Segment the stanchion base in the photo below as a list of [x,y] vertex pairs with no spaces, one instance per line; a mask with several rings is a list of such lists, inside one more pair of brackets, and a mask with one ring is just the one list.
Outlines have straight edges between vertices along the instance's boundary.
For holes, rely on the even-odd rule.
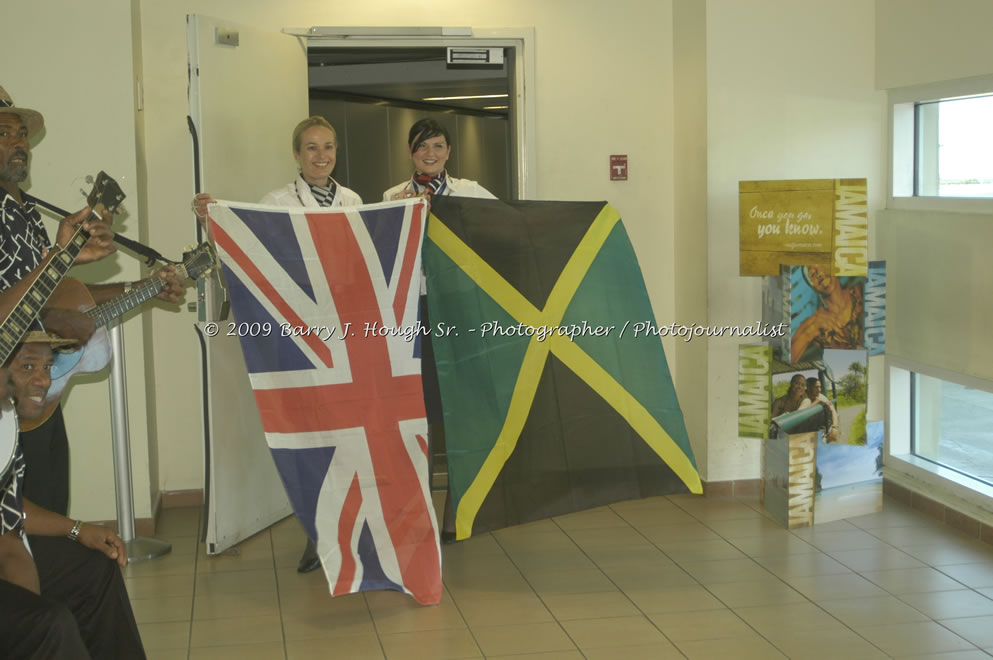
[[171,552],[172,546],[170,543],[154,538],[142,537],[138,537],[130,541],[126,542],[129,563],[158,558]]

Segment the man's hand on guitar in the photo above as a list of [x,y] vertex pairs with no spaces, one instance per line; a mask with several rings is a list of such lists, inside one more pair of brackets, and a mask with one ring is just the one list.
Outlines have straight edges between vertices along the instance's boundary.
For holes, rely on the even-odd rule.
[[89,341],[96,327],[94,319],[83,313],[72,309],[47,308],[42,311],[41,319],[45,329],[65,338],[77,339],[81,345]]
[[123,542],[114,531],[101,525],[83,524],[80,529],[78,541],[83,546],[103,553],[123,567],[127,565],[127,550]]
[[62,220],[57,233],[56,244],[61,249],[68,245],[81,223],[86,231],[90,234],[90,238],[80,252],[76,259],[75,264],[84,264],[99,260],[115,251],[116,247],[113,242],[114,234],[109,227],[109,213],[103,211],[104,222],[87,219],[92,216],[91,209],[88,207]]
[[162,278],[165,286],[161,292],[157,294],[156,298],[172,303],[179,303],[185,291],[184,282],[174,265],[169,265],[162,268],[153,275]]

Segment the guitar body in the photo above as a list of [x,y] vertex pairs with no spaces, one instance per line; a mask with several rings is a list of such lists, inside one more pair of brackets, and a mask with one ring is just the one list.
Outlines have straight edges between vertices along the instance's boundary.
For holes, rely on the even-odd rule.
[[[47,396],[44,410],[37,420],[20,420],[20,431],[29,431],[41,425],[53,414],[70,379],[76,374],[97,372],[106,367],[110,360],[111,355],[109,339],[106,328],[97,328],[87,345],[68,352],[55,352],[51,373],[52,383]],[[53,293],[49,301],[49,306],[64,309],[72,309],[84,312],[96,305],[85,284],[75,279],[65,277]]]
[[[64,278],[49,298],[49,306],[64,309],[71,309],[83,312],[95,320],[97,327],[93,335],[86,345],[72,351],[55,353],[51,374],[52,381],[46,400],[45,409],[37,420],[20,420],[20,431],[29,431],[43,424],[54,412],[69,381],[76,374],[97,372],[103,370],[110,362],[112,355],[109,336],[103,325],[156,296],[164,286],[161,279],[153,278],[135,289],[97,307],[85,284],[72,278]],[[195,279],[210,271],[217,257],[209,243],[203,243],[184,253],[182,263],[175,266],[180,277]]]
[[8,479],[8,473],[14,460],[18,436],[18,418],[13,406],[5,402],[0,410],[0,490],[6,490]]

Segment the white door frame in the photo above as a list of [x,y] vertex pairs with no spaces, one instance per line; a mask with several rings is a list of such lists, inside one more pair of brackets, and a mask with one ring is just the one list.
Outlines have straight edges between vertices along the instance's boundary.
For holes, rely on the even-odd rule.
[[[512,125],[516,151],[517,192],[521,199],[535,199],[537,195],[537,160],[534,137],[536,118],[535,77],[535,28],[472,28],[472,36],[424,36],[402,35],[403,28],[381,28],[390,34],[363,36],[324,36],[312,34],[312,28],[283,28],[284,33],[297,36],[309,46],[323,46],[343,48],[395,47],[399,48],[464,46],[469,42],[474,47],[509,47],[514,49],[514,79]],[[406,28],[413,32],[418,28]],[[363,28],[368,31],[375,28]]]

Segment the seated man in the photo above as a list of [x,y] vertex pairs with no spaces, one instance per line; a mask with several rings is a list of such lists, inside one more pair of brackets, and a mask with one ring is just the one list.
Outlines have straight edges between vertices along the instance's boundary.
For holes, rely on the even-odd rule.
[[819,379],[814,377],[806,378],[806,396],[800,404],[800,408],[806,408],[815,404],[819,404],[830,414],[831,426],[825,430],[825,442],[834,443],[838,442],[839,436],[839,417],[836,409],[829,399],[822,392],[822,385]]
[[[145,655],[119,567],[127,564],[126,547],[111,529],[81,523],[43,509],[20,497],[25,462],[16,444],[14,461],[0,481],[2,500],[0,507],[0,636],[5,658],[141,658]],[[50,382],[49,371],[52,361],[52,346],[75,342],[54,338],[43,332],[30,332],[5,369],[0,369],[0,390],[8,383],[8,369],[18,414],[28,420],[41,414]]]

